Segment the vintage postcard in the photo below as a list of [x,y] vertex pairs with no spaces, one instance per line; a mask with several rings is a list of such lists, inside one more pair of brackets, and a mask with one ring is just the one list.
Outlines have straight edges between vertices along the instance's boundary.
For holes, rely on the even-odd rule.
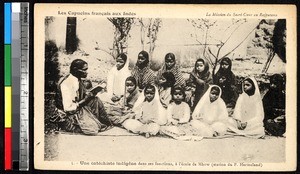
[[123,170],[198,171],[291,171],[296,169],[297,144],[296,83],[297,58],[296,51],[296,7],[292,5],[206,5],[126,4],[50,4],[36,3],[34,9],[34,164],[36,169],[61,170]]

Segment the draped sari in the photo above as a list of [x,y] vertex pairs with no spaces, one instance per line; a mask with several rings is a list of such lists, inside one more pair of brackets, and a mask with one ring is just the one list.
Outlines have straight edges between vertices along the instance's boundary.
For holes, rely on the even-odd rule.
[[[246,137],[259,138],[264,137],[264,134],[265,135],[263,122],[264,118],[264,111],[262,101],[257,82],[254,77],[248,78],[248,80],[250,80],[254,83],[254,87],[255,89],[254,94],[249,96],[248,94],[244,92],[244,86],[242,85],[243,89],[243,93],[241,94],[240,95],[236,103],[235,109],[232,118],[229,119],[229,124],[230,122],[229,128],[231,131],[239,135],[246,136]],[[238,120],[242,123],[247,123],[246,127],[242,130],[238,128]]]
[[[219,135],[223,135],[226,133],[227,129],[228,114],[225,103],[221,97],[222,93],[222,91],[220,87],[216,85],[211,85],[203,96],[198,103],[195,108],[192,114],[191,126],[198,130],[199,134],[205,137],[210,137]],[[218,97],[215,101],[211,102],[210,99],[211,88],[216,87],[220,90]]]
[[156,135],[158,133],[160,126],[166,124],[167,120],[166,115],[166,110],[162,105],[160,101],[158,91],[156,87],[155,88],[155,95],[153,100],[149,102],[145,100],[145,95],[141,95],[135,104],[133,108],[133,110],[135,114],[135,118],[126,120],[123,124],[124,127],[131,132],[141,134],[148,133],[152,135]]

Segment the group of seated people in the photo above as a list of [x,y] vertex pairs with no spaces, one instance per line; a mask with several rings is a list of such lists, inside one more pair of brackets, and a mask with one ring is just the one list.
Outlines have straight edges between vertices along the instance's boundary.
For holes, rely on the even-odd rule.
[[226,57],[221,59],[219,69],[213,77],[210,72],[208,62],[201,58],[195,61],[195,65],[188,79],[184,78],[173,53],[166,54],[164,64],[158,72],[151,70],[149,64],[149,54],[145,51],[141,51],[138,55],[138,59],[133,69],[129,71],[129,63],[126,54],[120,54],[116,59],[116,65],[108,72],[106,92],[100,92],[96,95],[88,91],[92,86],[90,80],[84,80],[87,76],[88,64],[79,58],[71,62],[70,73],[59,82],[59,92],[62,97],[60,107],[57,107],[60,113],[63,113],[64,123],[63,129],[72,132],[80,132],[87,135],[95,135],[99,132],[107,130],[114,126],[122,127],[130,132],[150,137],[159,134],[178,139],[186,136],[207,137],[220,137],[226,135],[238,135],[255,138],[262,138],[266,135],[282,136],[285,132],[285,89],[283,76],[278,74],[273,75],[270,79],[270,88],[262,100],[257,82],[254,77],[245,78],[242,82],[241,91],[239,95],[235,74],[231,71],[232,61]]

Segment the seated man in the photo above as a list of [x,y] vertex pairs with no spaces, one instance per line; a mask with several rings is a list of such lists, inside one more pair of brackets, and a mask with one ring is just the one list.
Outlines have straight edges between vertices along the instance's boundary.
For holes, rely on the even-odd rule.
[[62,101],[57,105],[58,109],[61,109],[65,112],[64,123],[62,128],[66,131],[73,132],[80,132],[84,134],[91,135],[95,135],[99,132],[104,131],[112,127],[112,123],[108,118],[105,110],[101,100],[92,93],[87,90],[82,81],[82,78],[87,78],[88,63],[80,59],[76,59],[71,63],[70,70],[70,74],[63,78],[59,85],[59,92],[61,93]]

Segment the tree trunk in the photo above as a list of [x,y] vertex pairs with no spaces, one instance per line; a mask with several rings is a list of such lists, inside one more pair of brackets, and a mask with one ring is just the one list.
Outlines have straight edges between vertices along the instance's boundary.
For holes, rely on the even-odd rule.
[[78,42],[76,34],[76,27],[77,23],[76,21],[76,17],[67,17],[67,21],[66,36],[66,50],[67,54],[71,54],[76,51],[78,46]]

